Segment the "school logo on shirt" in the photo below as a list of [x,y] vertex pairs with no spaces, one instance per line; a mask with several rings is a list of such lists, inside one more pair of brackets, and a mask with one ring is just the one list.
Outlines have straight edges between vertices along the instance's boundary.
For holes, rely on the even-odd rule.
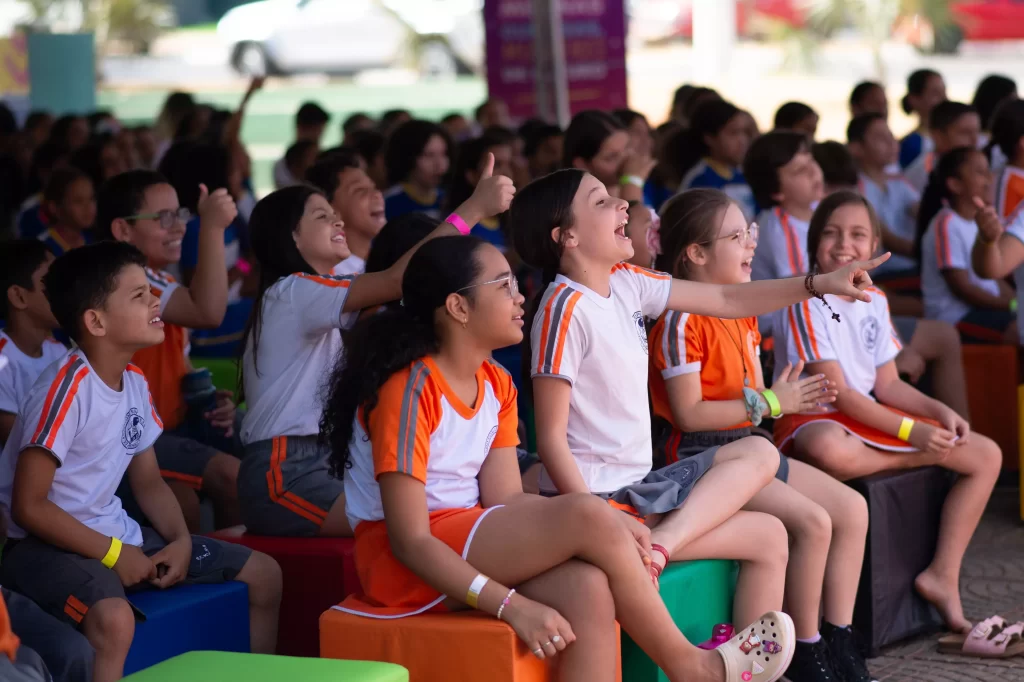
[[126,450],[132,451],[136,449],[141,442],[146,420],[139,413],[137,409],[133,407],[129,409],[126,414],[124,424],[122,430],[122,444]]
[[648,355],[648,341],[646,328],[642,312],[638,311],[633,313],[633,320],[643,351]]
[[867,350],[874,351],[877,345],[879,337],[880,327],[878,320],[874,317],[867,317],[862,320],[860,324],[860,333],[862,342]]
[[498,425],[494,425],[490,431],[486,439],[485,445],[484,454],[489,453],[492,445],[496,437],[498,429]]

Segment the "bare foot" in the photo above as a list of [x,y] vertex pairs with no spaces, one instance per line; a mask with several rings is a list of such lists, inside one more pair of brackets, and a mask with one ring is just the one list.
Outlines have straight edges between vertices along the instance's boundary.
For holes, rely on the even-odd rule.
[[687,661],[689,667],[666,674],[672,682],[692,681],[697,682],[727,682],[725,665],[721,655],[714,651],[702,651],[695,670],[692,661]]
[[917,576],[915,580],[915,589],[923,598],[935,606],[951,631],[955,633],[968,633],[973,626],[964,616],[957,583],[949,584],[926,570]]

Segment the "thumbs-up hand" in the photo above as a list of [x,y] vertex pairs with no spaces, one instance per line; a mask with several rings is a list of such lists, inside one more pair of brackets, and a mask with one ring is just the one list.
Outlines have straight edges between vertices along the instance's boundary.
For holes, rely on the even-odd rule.
[[975,220],[982,240],[989,243],[995,242],[1002,234],[1004,230],[1003,222],[996,212],[993,207],[986,205],[982,199],[976,196],[973,199],[975,206],[978,208]]
[[197,209],[200,217],[200,229],[215,229],[224,230],[231,225],[238,213],[235,201],[225,188],[215,190],[211,195],[205,184],[200,184],[200,192]]
[[498,215],[507,211],[515,193],[515,188],[511,179],[502,175],[493,175],[495,160],[493,154],[489,152],[481,165],[480,174],[480,179],[469,201],[474,203],[482,218],[488,218]]

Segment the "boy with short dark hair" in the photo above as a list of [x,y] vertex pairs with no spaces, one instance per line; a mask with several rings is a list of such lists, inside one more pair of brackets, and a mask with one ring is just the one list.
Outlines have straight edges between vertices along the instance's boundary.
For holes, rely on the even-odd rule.
[[386,223],[383,194],[363,169],[360,158],[355,153],[340,151],[312,165],[306,175],[306,181],[323,192],[334,210],[344,223],[346,238],[351,255],[336,266],[333,275],[363,274],[373,240]]
[[238,213],[233,200],[224,188],[207,195],[203,186],[198,207],[200,218],[197,265],[188,287],[181,286],[164,269],[180,260],[189,213],[181,207],[175,190],[161,174],[152,171],[138,170],[117,175],[102,186],[98,201],[97,237],[134,244],[147,258],[146,272],[152,293],[159,301],[159,312],[165,323],[163,342],[139,350],[133,358],[149,382],[157,411],[167,425],[156,447],[161,470],[170,481],[192,529],[198,530],[199,512],[195,489],[209,494],[215,505],[219,527],[239,523],[237,492],[238,459],[229,453],[231,444],[219,445],[233,434],[235,411],[230,392],[218,392],[215,409],[203,415],[190,414],[181,382],[193,369],[188,357],[189,329],[217,328],[224,320],[228,297],[228,277],[225,265],[225,232]]
[[[287,172],[293,180],[292,184],[300,184],[307,171],[314,163],[319,153],[318,144],[312,140],[299,140],[291,145],[287,150],[284,159]],[[281,189],[283,185],[276,188]]]
[[908,182],[919,194],[923,194],[931,173],[941,156],[958,147],[977,148],[981,130],[981,121],[977,110],[967,104],[948,100],[936,104],[929,114],[928,130],[935,147],[932,151],[920,154],[905,170],[904,174]]
[[787,130],[804,133],[812,143],[815,137],[820,116],[809,106],[799,101],[792,101],[781,105],[774,115],[774,130]]
[[0,333],[0,446],[6,442],[13,427],[21,402],[40,374],[52,363],[64,355],[66,348],[51,337],[57,324],[43,290],[42,281],[54,259],[42,240],[31,239],[0,242],[0,319],[4,320],[6,326]]
[[358,132],[366,130],[372,130],[376,127],[376,123],[370,116],[363,112],[356,112],[345,118],[342,124],[342,146],[351,146],[351,136]]
[[[330,114],[315,102],[304,102],[297,111],[295,118],[295,142],[313,141],[318,147],[326,126],[330,119]],[[273,169],[273,176],[275,188],[287,187],[301,182],[302,175],[295,175],[289,170],[286,156],[275,162]]]
[[[24,400],[9,441],[0,455],[0,507],[11,528],[0,574],[3,583],[32,599],[50,614],[79,628],[96,650],[94,677],[97,682],[119,679],[133,638],[135,616],[125,590],[149,585],[162,589],[184,582],[219,582],[238,579],[249,586],[251,644],[253,652],[273,653],[281,589],[280,569],[271,558],[243,547],[190,534],[173,495],[161,477],[152,447],[163,428],[142,372],[129,362],[136,352],[164,341],[159,300],[152,294],[144,256],[130,244],[103,242],[69,252],[54,262],[44,281],[53,314],[77,345],[45,370]],[[153,528],[142,528],[124,512],[114,491],[124,476]]]

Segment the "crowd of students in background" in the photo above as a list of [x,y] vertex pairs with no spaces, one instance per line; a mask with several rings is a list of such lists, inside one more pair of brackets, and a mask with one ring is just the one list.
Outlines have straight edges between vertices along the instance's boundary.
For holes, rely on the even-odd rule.
[[[667,122],[654,129],[638,111],[583,111],[564,128],[534,118],[514,128],[501,100],[430,123],[402,110],[345,117],[339,147],[319,146],[332,115],[313,101],[297,109],[293,142],[273,168],[274,192],[257,201],[241,130],[246,106],[263,84],[255,79],[234,112],[202,104],[184,92],[170,95],[153,126],[124,127],[107,111],[84,116],[32,113],[20,129],[0,106],[0,221],[11,238],[0,244],[0,444],[0,505],[7,528],[0,578],[15,630],[27,645],[58,680],[119,679],[134,627],[124,590],[148,582],[163,589],[181,581],[242,580],[249,584],[253,651],[273,651],[281,576],[273,559],[199,536],[202,499],[212,500],[217,528],[244,523],[251,533],[285,536],[354,536],[362,594],[341,607],[369,617],[394,617],[470,605],[507,620],[538,658],[558,656],[563,679],[612,679],[616,619],[672,680],[765,680],[870,682],[851,624],[869,518],[865,501],[840,482],[889,469],[938,465],[960,474],[945,504],[935,558],[914,584],[956,633],[970,631],[959,597],[959,566],[998,476],[1002,453],[968,424],[961,342],[1019,342],[1017,302],[1024,283],[1024,112],[1011,79],[986,77],[971,104],[947,101],[941,74],[926,70],[911,74],[902,107],[919,118],[918,129],[897,143],[883,86],[866,81],[852,89],[846,141],[817,142],[818,114],[804,102],[784,103],[763,135],[750,114],[706,87],[679,87]],[[656,591],[667,562],[719,557],[741,562],[733,617],[736,635],[693,647],[674,626]],[[213,387],[189,358],[238,357],[238,394]]]

